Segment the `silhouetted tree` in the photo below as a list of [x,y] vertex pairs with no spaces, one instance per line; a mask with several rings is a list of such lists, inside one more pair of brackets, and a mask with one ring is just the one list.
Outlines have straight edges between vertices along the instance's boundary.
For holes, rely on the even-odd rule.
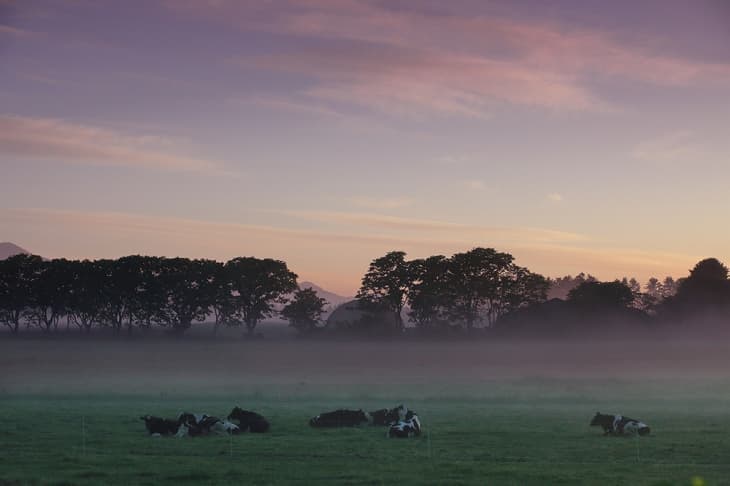
[[282,310],[281,315],[298,331],[304,333],[310,333],[316,329],[318,324],[321,323],[321,317],[324,312],[324,308],[327,304],[327,301],[317,295],[316,291],[310,287],[296,290],[292,299]]
[[106,277],[105,294],[105,305],[101,315],[104,323],[112,327],[115,333],[119,335],[126,321],[128,335],[132,333],[135,322],[145,322],[150,324],[161,303],[160,292],[156,282],[156,277],[159,273],[159,258],[136,255],[131,255],[114,260],[101,260],[97,262],[103,269]]
[[271,259],[260,259],[252,257],[238,257],[226,263],[226,268],[231,281],[231,287],[234,293],[237,311],[241,316],[249,334],[252,334],[256,326],[261,319],[272,316],[274,312],[273,305],[277,303],[282,304],[286,303],[286,294],[293,292],[297,287],[296,283],[297,275],[289,271],[285,262]]
[[676,294],[666,300],[666,304],[663,309],[665,314],[682,318],[697,314],[720,314],[724,315],[730,311],[730,280],[728,280],[728,268],[715,258],[708,258],[697,263],[686,279],[680,279]]
[[17,334],[24,314],[28,311],[32,303],[32,282],[35,276],[40,270],[43,261],[39,256],[33,255],[19,254],[0,261],[0,322],[9,327],[12,333]]
[[619,281],[612,282],[584,282],[569,293],[569,302],[578,306],[595,310],[605,310],[626,308],[630,306],[634,299],[634,295],[629,287],[625,284]]
[[546,299],[549,287],[549,281],[544,276],[537,274],[531,272],[525,268],[513,264],[508,272],[502,277],[499,287],[500,297],[493,301],[490,318],[490,324],[492,324],[500,317],[515,310],[545,301]]
[[233,294],[231,279],[224,264],[216,261],[206,260],[206,271],[209,277],[209,285],[208,290],[210,294],[211,307],[214,317],[214,325],[213,334],[216,335],[221,324],[229,326],[235,317],[236,311],[236,300]]
[[665,299],[675,295],[677,291],[679,283],[672,278],[671,276],[667,276],[662,283],[662,298]]
[[404,306],[407,293],[413,280],[409,264],[405,259],[405,253],[401,251],[394,251],[372,261],[367,272],[362,279],[361,287],[356,297],[391,310],[396,314],[396,324],[399,330],[403,330],[403,323],[401,314]]
[[498,252],[490,248],[475,248],[468,252],[454,254],[449,261],[449,269],[446,291],[449,298],[447,313],[451,318],[464,323],[467,329],[471,329],[485,318],[490,326],[498,317],[509,309],[512,296],[509,289],[515,285],[514,278],[518,267],[513,264],[513,256],[507,253]]
[[547,298],[551,299],[556,298],[566,300],[570,291],[584,282],[594,282],[598,280],[592,275],[581,272],[581,273],[573,277],[569,275],[552,279],[548,279],[550,286],[548,292]]
[[657,301],[661,300],[663,297],[663,289],[662,284],[656,277],[651,277],[647,282],[645,289],[645,293],[652,298]]
[[182,333],[191,327],[193,321],[204,321],[212,302],[212,295],[210,291],[210,281],[209,266],[204,260],[192,260],[185,258],[161,259],[160,266],[160,271],[157,277],[163,294],[161,305],[157,311],[157,319],[163,326],[170,326],[176,333]]
[[105,288],[107,281],[103,262],[85,260],[80,262],[73,262],[71,269],[71,282],[68,305],[68,314],[67,318],[83,331],[90,333],[92,327],[100,321],[105,303]]
[[66,312],[68,307],[72,285],[72,269],[73,263],[65,259],[55,259],[53,260],[40,262],[32,276],[30,281],[31,295],[30,304],[27,314],[30,321],[45,332],[50,332],[51,328],[56,329],[61,318]]
[[449,278],[449,259],[441,255],[410,261],[410,270],[413,279],[409,288],[407,297],[410,308],[409,317],[419,327],[424,329],[447,326],[448,322],[444,315],[449,303],[449,297],[447,289]]

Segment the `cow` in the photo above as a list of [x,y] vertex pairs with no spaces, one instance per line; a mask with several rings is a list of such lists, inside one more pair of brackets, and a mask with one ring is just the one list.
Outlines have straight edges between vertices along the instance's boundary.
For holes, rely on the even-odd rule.
[[184,423],[188,425],[197,425],[210,416],[206,414],[194,414],[186,412],[183,412],[178,415],[178,420],[179,425]]
[[212,432],[218,434],[235,434],[239,433],[239,427],[235,424],[227,420],[222,420],[216,417],[209,416],[205,414],[200,414],[196,415],[187,413],[181,413],[179,419],[179,427],[176,436],[179,437],[191,436],[192,437],[208,435]]
[[212,431],[221,434],[228,434],[235,435],[240,433],[240,427],[236,424],[228,420],[218,420],[211,428]]
[[253,433],[264,433],[269,431],[270,427],[270,423],[261,415],[255,412],[244,410],[237,406],[236,406],[227,417],[228,420],[236,422],[241,432],[249,431]]
[[387,437],[392,438],[407,438],[419,436],[421,432],[421,424],[417,415],[413,414],[409,420],[400,420],[390,425],[388,430]]
[[381,426],[388,426],[399,421],[403,421],[411,419],[415,414],[415,413],[402,404],[392,409],[380,409],[375,411],[369,412],[372,420],[372,425]]
[[590,426],[599,426],[603,428],[604,432],[604,436],[611,435],[619,436],[634,435],[644,436],[649,434],[651,430],[649,426],[641,421],[620,415],[602,414],[598,411],[590,423]]
[[147,415],[140,417],[140,419],[144,420],[146,428],[149,434],[156,437],[168,435],[173,435],[177,432],[179,424],[178,421]]
[[318,428],[359,426],[370,422],[371,420],[368,413],[364,412],[360,409],[356,410],[339,409],[335,411],[323,413],[312,418],[309,421],[310,426]]

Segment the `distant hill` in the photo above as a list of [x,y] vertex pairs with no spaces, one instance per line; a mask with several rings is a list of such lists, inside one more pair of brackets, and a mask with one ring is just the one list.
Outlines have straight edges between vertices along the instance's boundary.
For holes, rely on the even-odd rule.
[[330,292],[311,282],[302,282],[298,284],[300,289],[307,288],[311,288],[316,291],[319,297],[324,298],[328,303],[328,307],[334,308],[341,304],[352,300],[354,297],[343,296]]
[[14,255],[21,254],[31,254],[28,251],[12,243],[8,242],[0,242],[0,261]]

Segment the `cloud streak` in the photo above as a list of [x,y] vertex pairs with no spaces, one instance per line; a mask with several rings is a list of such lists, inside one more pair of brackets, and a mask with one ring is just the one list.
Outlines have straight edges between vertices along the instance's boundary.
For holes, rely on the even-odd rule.
[[222,170],[219,164],[204,160],[192,158],[170,153],[160,137],[152,136],[130,136],[109,129],[77,124],[50,118],[34,118],[0,114],[0,151],[4,157],[41,159],[62,161],[68,163],[105,166],[119,166],[170,171],[215,173]]
[[355,206],[370,209],[382,210],[385,209],[396,209],[411,206],[414,204],[414,200],[406,197],[354,197],[349,199],[349,202]]
[[579,234],[555,230],[536,228],[516,228],[494,227],[454,223],[428,219],[408,218],[377,214],[329,211],[277,211],[273,210],[267,212],[296,217],[304,220],[347,225],[360,228],[367,227],[387,231],[420,233],[420,237],[425,237],[435,241],[448,241],[452,243],[479,244],[489,245],[498,242],[502,243],[509,242],[573,242],[586,241],[587,237]]
[[702,148],[695,138],[692,132],[683,130],[673,132],[644,141],[638,144],[631,152],[631,156],[638,160],[660,164],[665,164],[677,162],[692,163],[696,163],[707,156],[707,150]]
[[169,2],[169,7],[198,15],[213,16],[247,30],[265,31],[281,35],[332,40],[325,46],[304,48],[294,47],[282,52],[237,59],[238,63],[249,68],[295,72],[309,77],[314,83],[296,94],[318,100],[325,104],[352,104],[396,115],[421,116],[434,113],[472,117],[488,117],[499,102],[554,110],[611,112],[617,109],[591,84],[594,78],[629,80],[660,86],[679,87],[697,83],[730,83],[730,65],[670,56],[658,49],[619,40],[610,32],[577,28],[559,24],[480,15],[436,13],[417,8],[397,9],[387,3],[362,0],[319,0],[263,2],[216,1],[210,2]]

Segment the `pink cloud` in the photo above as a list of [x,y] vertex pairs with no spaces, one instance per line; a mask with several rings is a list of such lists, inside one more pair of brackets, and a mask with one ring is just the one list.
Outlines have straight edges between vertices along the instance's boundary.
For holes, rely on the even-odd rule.
[[[37,33],[26,30],[13,27],[6,25],[0,25],[0,35],[6,35],[16,37],[29,37]],[[2,6],[1,2],[0,6]]]
[[300,93],[327,103],[351,103],[397,114],[420,115],[422,111],[486,117],[495,101],[562,110],[592,110],[605,111],[615,109],[588,85],[588,78],[596,76],[612,77],[665,86],[684,86],[694,83],[730,83],[730,65],[704,62],[673,56],[615,39],[610,33],[547,23],[520,21],[506,18],[460,15],[434,15],[414,10],[395,10],[374,2],[354,0],[314,0],[266,2],[236,2],[229,0],[174,3],[176,9],[191,9],[198,14],[217,16],[248,30],[263,30],[283,34],[333,39],[334,48],[298,50],[243,61],[247,66],[300,72],[318,81],[314,86]]
[[0,153],[7,157],[31,158],[63,161],[69,163],[123,166],[175,171],[204,171],[212,173],[222,170],[218,164],[211,162],[170,153],[163,140],[154,136],[130,136],[112,130],[47,118],[34,118],[6,115],[0,115]]
[[529,69],[519,63],[473,56],[458,55],[439,51],[411,50],[389,46],[357,45],[348,47],[341,46],[326,50],[306,50],[237,61],[246,66],[303,73],[320,81],[300,94],[329,102],[357,104],[399,115],[419,115],[426,111],[486,118],[495,102],[504,102],[553,108],[577,110],[609,110],[609,106],[576,82],[557,73]]

